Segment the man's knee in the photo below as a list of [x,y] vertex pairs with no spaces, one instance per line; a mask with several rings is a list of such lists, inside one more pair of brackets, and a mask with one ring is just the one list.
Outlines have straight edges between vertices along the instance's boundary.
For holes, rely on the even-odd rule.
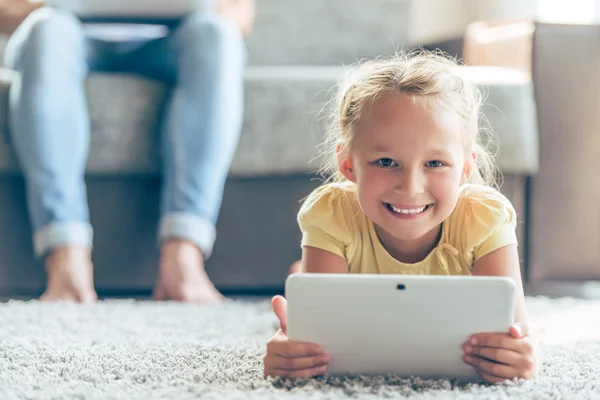
[[81,21],[73,14],[67,11],[60,10],[56,10],[49,8],[41,8],[31,13],[23,23],[27,31],[27,39],[31,41],[41,41],[50,43],[61,42],[73,42],[73,38],[81,40],[83,37],[83,30]]
[[217,53],[227,49],[228,50],[243,51],[243,37],[238,27],[231,21],[215,13],[198,12],[189,15],[182,23],[179,28],[179,32],[180,38],[183,42],[182,50],[187,51],[213,51]]
[[16,30],[11,38],[13,49],[8,51],[6,63],[11,66],[16,67],[22,62],[24,57],[28,57],[46,53],[67,54],[78,56],[83,55],[84,43],[83,27],[79,19],[70,12],[48,8],[41,8],[31,13]]

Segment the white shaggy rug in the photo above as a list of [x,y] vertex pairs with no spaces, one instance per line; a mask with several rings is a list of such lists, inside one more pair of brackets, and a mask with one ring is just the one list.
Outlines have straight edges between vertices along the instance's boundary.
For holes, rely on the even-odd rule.
[[532,382],[514,382],[497,385],[460,385],[444,380],[403,379],[391,376],[374,378],[370,377],[326,378],[296,381],[262,378],[262,357],[266,342],[273,332],[275,320],[267,302],[233,302],[213,307],[167,303],[124,301],[104,301],[92,306],[11,301],[0,305],[0,399],[7,399],[214,399],[377,399],[382,398],[453,399],[585,399],[600,398],[600,301],[565,299],[528,298],[528,303],[534,326],[545,347],[546,360],[541,377]]

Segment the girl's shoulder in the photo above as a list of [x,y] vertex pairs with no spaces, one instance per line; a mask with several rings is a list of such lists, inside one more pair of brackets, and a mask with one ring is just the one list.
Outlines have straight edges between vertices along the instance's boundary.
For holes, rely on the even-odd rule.
[[333,183],[327,183],[320,186],[313,190],[303,201],[298,216],[299,219],[314,215],[325,216],[321,214],[337,214],[342,215],[355,212],[360,209],[356,195],[355,185],[351,182],[335,182]]
[[474,254],[475,260],[495,249],[505,245],[516,243],[516,236],[517,214],[510,200],[498,190],[488,186],[476,184],[467,184],[462,187],[456,207],[449,219],[448,240],[456,245],[466,252]]
[[456,212],[463,214],[464,217],[472,216],[476,216],[485,220],[490,219],[504,218],[508,216],[514,216],[515,212],[512,204],[508,198],[498,190],[489,186],[477,184],[466,184],[461,187]]
[[336,234],[343,238],[351,235],[355,221],[355,217],[362,213],[357,198],[354,184],[350,182],[336,182],[324,184],[312,191],[304,200],[300,208],[297,218],[300,227],[303,232],[313,227],[318,227]]

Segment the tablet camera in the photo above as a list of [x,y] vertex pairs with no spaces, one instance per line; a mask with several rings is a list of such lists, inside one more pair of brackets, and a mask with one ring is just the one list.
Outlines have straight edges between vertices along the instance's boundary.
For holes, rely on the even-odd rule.
[[398,290],[405,290],[405,285],[403,284],[398,284],[397,287]]

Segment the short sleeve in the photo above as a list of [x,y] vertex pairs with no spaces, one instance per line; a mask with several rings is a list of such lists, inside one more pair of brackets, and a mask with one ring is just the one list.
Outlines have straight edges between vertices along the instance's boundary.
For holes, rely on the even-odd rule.
[[517,219],[516,211],[509,200],[498,191],[492,188],[482,186],[466,191],[464,201],[464,232],[463,236],[467,251],[473,253],[473,263],[495,250],[510,245],[518,244],[516,233]]
[[353,234],[352,223],[352,218],[348,216],[353,208],[349,199],[350,193],[333,184],[320,186],[309,195],[302,205],[297,217],[302,236],[302,246],[311,246],[331,252],[347,259],[347,251],[352,241]]

